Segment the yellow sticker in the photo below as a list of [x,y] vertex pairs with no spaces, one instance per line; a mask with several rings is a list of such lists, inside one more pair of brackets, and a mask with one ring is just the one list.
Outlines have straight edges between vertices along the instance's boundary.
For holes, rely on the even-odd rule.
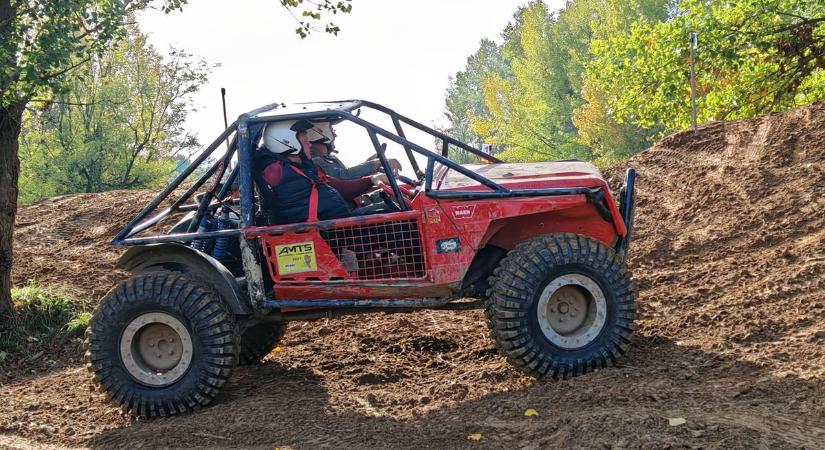
[[316,257],[312,241],[292,244],[280,245],[275,246],[276,257],[278,265],[278,273],[281,275],[293,274],[297,273],[317,271]]

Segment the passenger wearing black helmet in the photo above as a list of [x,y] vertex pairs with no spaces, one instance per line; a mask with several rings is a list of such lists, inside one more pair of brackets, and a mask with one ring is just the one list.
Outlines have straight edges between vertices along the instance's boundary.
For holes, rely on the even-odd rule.
[[310,158],[310,144],[307,131],[314,126],[311,122],[304,120],[269,123],[265,128],[263,134],[263,144],[256,152],[254,159],[255,169],[253,173],[260,193],[262,220],[269,224],[281,224],[307,222],[347,217],[353,214],[353,200],[368,191],[380,181],[386,182],[386,176],[376,175],[349,180],[334,179],[326,175],[323,169],[317,168]]

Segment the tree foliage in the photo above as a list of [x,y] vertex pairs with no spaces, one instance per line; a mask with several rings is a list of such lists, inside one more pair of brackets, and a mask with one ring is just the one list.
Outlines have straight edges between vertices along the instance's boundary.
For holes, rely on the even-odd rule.
[[490,111],[490,117],[473,121],[473,128],[491,143],[508,147],[500,156],[505,159],[517,161],[543,160],[561,157],[590,157],[588,149],[578,143],[571,120],[576,91],[580,73],[575,60],[577,51],[575,34],[561,27],[559,16],[550,14],[544,2],[532,2],[522,13],[522,22],[519,34],[519,54],[512,59],[512,80],[492,74],[486,78],[483,88],[485,101]]
[[[491,75],[497,75],[505,79],[512,79],[511,60],[521,54],[520,49],[516,44],[520,31],[524,8],[520,7],[513,16],[513,21],[507,25],[501,35],[504,42],[501,46],[488,39],[482,39],[478,49],[474,54],[467,58],[465,69],[450,78],[450,84],[446,92],[445,105],[445,115],[451,126],[441,130],[468,143],[480,144],[484,139],[472,130],[471,119],[486,119],[490,114],[484,99],[483,90],[485,79]],[[458,152],[455,156],[464,155]]]
[[146,41],[146,37],[134,26],[129,26],[126,38],[115,47],[93,58],[78,69],[54,99],[27,114],[21,136],[21,201],[26,202],[49,196],[71,193],[154,187],[164,183],[175,166],[173,159],[176,155],[186,156],[199,145],[197,140],[183,128],[187,113],[192,109],[190,98],[206,80],[209,67],[205,61],[173,49],[166,61]]
[[[685,128],[690,122],[688,32],[695,31],[700,35],[696,63],[699,121],[752,117],[825,98],[825,4],[820,0],[734,0],[709,2],[701,0],[570,0],[561,11],[552,12],[539,0],[520,8],[501,45],[486,41],[447,91],[447,115],[459,137],[468,129],[483,142],[494,144],[501,159],[523,161],[577,157],[604,163],[619,160],[647,147],[652,140],[667,132]],[[495,49],[496,61],[508,67],[491,70],[475,62],[489,48]],[[463,87],[461,75],[471,81]],[[479,91],[484,103],[479,107]]]
[[[315,26],[322,22],[322,17],[331,14],[336,15],[339,13],[345,14],[351,12],[352,8],[351,0],[343,0],[335,2],[328,0],[279,0],[282,6],[287,9],[299,25],[295,30],[296,34],[303,39],[307,37],[311,32],[321,30]],[[324,24],[324,32],[336,35],[342,30],[334,22],[328,22]]]
[[46,1],[15,1],[3,0],[0,4],[0,9],[5,12],[0,18],[0,32],[3,38],[0,43],[0,104],[18,103],[39,94],[43,95],[60,86],[61,77],[88,59],[89,55],[99,52],[122,31],[121,23],[127,12],[133,5],[115,1],[62,0]]
[[[453,106],[467,103],[477,105],[477,97],[483,98],[483,107],[465,108],[472,133],[501,151],[497,156],[512,161],[528,161],[569,158],[612,160],[647,143],[649,134],[634,125],[621,125],[611,119],[605,109],[591,108],[586,114],[578,112],[588,103],[587,93],[595,100],[599,93],[591,89],[585,67],[593,58],[591,43],[594,35],[605,32],[605,20],[611,19],[614,30],[639,15],[663,15],[665,0],[653,0],[617,3],[601,0],[578,0],[570,3],[560,12],[550,12],[542,1],[535,1],[518,10],[515,21],[506,30],[503,43],[496,47],[499,64],[510,66],[497,71],[485,70],[478,75],[471,57],[466,70],[456,75],[473,73],[480,82],[463,91],[451,87],[447,94],[448,119],[460,131],[464,122]],[[597,125],[583,134],[581,128],[591,124]],[[476,56],[483,54],[484,47],[496,44],[483,44]],[[615,18],[624,13],[623,21]]]
[[590,30],[585,57],[580,59],[582,76],[579,92],[581,99],[573,114],[572,121],[578,133],[578,141],[590,149],[594,160],[604,164],[623,159],[647,147],[662,131],[662,126],[657,124],[642,127],[632,122],[617,120],[615,116],[613,106],[610,101],[615,95],[595,80],[602,74],[593,64],[597,57],[594,53],[594,44],[611,37],[627,33],[637,22],[657,22],[667,20],[673,7],[671,0],[637,0],[631,1],[609,0],[604,2],[592,2],[588,10]]
[[617,119],[648,127],[660,125],[669,130],[684,128],[690,123],[688,60],[689,56],[688,34],[692,31],[698,32],[699,42],[696,63],[698,121],[732,119],[755,116],[808,103],[825,97],[825,4],[820,0],[740,0],[708,3],[696,0],[682,0],[669,20],[659,21],[641,20],[633,23],[628,33],[603,36],[593,42],[596,59],[591,67],[594,83],[609,96],[608,103]]
[[451,78],[445,101],[446,107],[446,116],[452,125],[444,131],[463,141],[474,143],[479,141],[479,137],[471,131],[470,117],[483,118],[489,115],[481,89],[485,77],[494,74],[507,79],[511,76],[509,65],[504,59],[501,53],[501,48],[491,40],[483,39],[478,50],[467,59],[466,67]]

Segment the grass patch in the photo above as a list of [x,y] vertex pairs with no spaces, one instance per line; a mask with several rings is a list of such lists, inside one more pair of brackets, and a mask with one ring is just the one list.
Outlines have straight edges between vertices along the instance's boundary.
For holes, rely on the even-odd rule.
[[12,315],[1,322],[5,325],[0,329],[0,364],[6,359],[36,359],[35,355],[41,355],[45,352],[60,352],[68,343],[76,348],[91,318],[91,314],[83,309],[83,302],[55,288],[39,286],[35,281],[30,281],[25,287],[12,289],[11,293],[14,304]]

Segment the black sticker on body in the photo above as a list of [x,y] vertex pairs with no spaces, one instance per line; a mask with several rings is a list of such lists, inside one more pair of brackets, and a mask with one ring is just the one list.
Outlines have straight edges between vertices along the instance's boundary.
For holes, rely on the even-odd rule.
[[460,241],[458,237],[454,237],[452,238],[444,239],[436,241],[436,249],[438,254],[460,252]]

